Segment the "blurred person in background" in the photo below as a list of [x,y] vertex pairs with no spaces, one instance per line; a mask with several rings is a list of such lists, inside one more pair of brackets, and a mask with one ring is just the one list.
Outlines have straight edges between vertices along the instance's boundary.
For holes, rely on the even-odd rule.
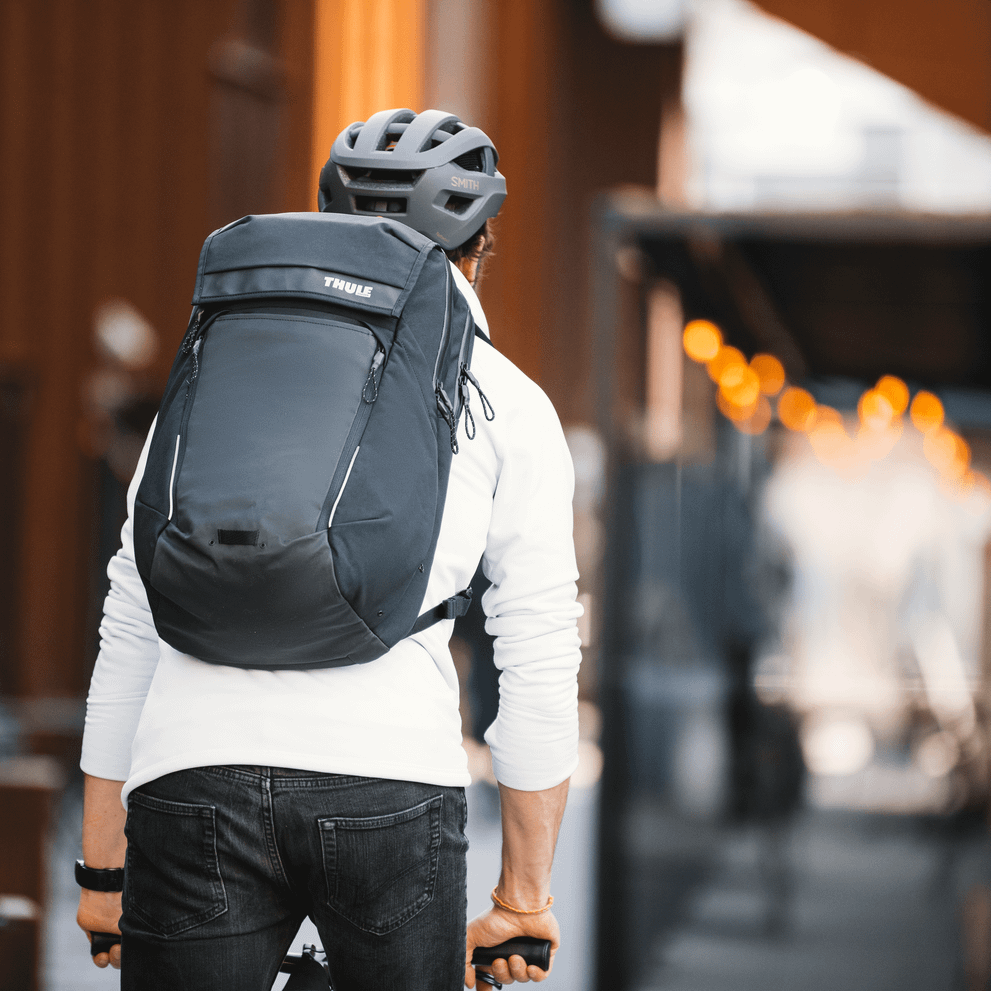
[[[431,580],[463,588],[479,561],[492,584],[482,599],[501,677],[498,715],[485,734],[500,785],[503,832],[502,868],[488,913],[466,921],[466,756],[461,744],[458,683],[448,645],[453,622],[442,622],[401,642],[373,663],[303,671],[248,670],[205,663],[160,641],[134,560],[132,518],[148,444],[131,485],[121,548],[111,563],[100,650],[90,689],[81,766],[86,775],[79,924],[86,932],[124,933],[121,943],[95,958],[96,965],[121,967],[123,989],[269,989],[302,921],[309,914],[322,935],[335,991],[450,991],[477,980],[469,961],[474,948],[524,934],[560,943],[550,890],[552,855],[578,753],[577,672],[580,656],[572,518],[573,467],[558,418],[544,392],[492,347],[474,286],[493,243],[490,222],[506,196],[494,146],[484,133],[441,111],[383,111],[342,131],[320,176],[322,211],[385,216],[417,229],[447,251],[455,284],[467,301],[482,339],[475,346],[472,370],[485,385],[495,419],[478,419],[476,438],[454,458]],[[501,982],[543,980],[546,974],[515,956],[490,968]],[[341,824],[329,840],[318,820]],[[439,810],[435,821],[417,813],[426,805]]]

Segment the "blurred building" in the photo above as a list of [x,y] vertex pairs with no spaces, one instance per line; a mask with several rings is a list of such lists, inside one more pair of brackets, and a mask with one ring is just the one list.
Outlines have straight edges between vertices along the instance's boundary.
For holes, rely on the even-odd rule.
[[[657,988],[790,986],[786,958],[809,938],[801,987],[880,987],[894,972],[811,963],[830,940],[801,928],[779,954],[757,952],[764,896],[744,898],[727,822],[751,822],[764,838],[756,869],[768,891],[767,925],[776,930],[791,892],[781,830],[806,796],[812,806],[874,814],[936,813],[944,823],[978,819],[987,796],[988,441],[991,424],[987,296],[991,162],[985,88],[950,97],[949,78],[980,86],[988,70],[989,11],[977,5],[785,4],[703,0],[693,4],[609,4],[629,35],[657,37],[664,5],[686,31],[682,104],[664,107],[656,196],[618,192],[600,204],[598,265],[608,276],[596,294],[600,426],[610,454],[609,534],[599,686],[606,717],[601,841],[598,986]],[[885,953],[890,937],[865,920],[843,938],[868,953]],[[914,923],[877,899],[878,920],[906,933]],[[951,984],[955,950],[949,941],[938,950],[940,980]],[[946,921],[960,910],[944,887],[937,913]],[[838,903],[828,916],[839,932],[851,911]],[[934,987],[921,970],[901,986]],[[690,970],[666,966],[681,953]]]

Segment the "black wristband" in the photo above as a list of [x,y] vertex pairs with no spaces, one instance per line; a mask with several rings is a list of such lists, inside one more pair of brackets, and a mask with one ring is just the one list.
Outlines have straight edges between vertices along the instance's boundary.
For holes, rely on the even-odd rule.
[[80,887],[90,890],[105,892],[118,892],[123,890],[124,868],[95,869],[86,866],[83,860],[77,860],[75,866],[75,880]]

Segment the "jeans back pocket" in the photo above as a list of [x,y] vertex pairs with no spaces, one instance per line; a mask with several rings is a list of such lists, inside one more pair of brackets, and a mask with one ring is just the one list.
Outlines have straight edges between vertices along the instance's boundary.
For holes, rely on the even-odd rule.
[[432,900],[436,880],[441,839],[441,815],[443,796],[439,795],[409,809],[387,815],[362,818],[318,818],[329,907],[362,931],[380,935],[396,930],[416,915]]
[[125,832],[128,838],[123,906],[125,922],[129,916],[159,935],[173,936],[218,917],[228,910],[227,897],[220,871],[216,845],[215,809],[211,806],[183,803],[161,799],[135,791],[129,797]]

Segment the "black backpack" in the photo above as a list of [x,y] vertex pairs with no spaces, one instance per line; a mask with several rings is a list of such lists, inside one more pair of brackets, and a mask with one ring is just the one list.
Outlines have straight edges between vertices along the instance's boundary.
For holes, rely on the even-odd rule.
[[248,668],[305,669],[367,662],[380,656],[398,641],[440,619],[462,615],[470,601],[470,588],[419,616],[439,532],[459,419],[468,402],[474,324],[466,301],[454,284],[446,256],[435,243],[404,225],[384,219],[318,213],[249,216],[209,235],[201,252],[190,323],[167,382],[133,514],[135,557],[159,634],[171,646],[205,661]]

